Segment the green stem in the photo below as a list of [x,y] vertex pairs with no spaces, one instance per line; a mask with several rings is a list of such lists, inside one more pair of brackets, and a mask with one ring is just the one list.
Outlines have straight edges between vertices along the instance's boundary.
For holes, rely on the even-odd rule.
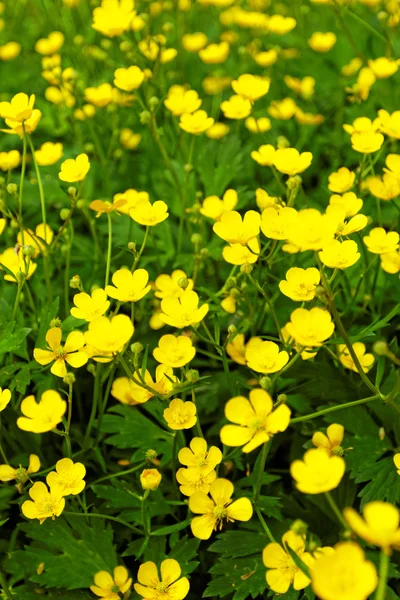
[[289,369],[290,369],[293,364],[301,357],[302,350],[303,349],[299,350],[285,366],[273,376],[272,381],[272,386],[280,376]]
[[248,277],[256,288],[262,295],[266,301],[270,310],[272,316],[276,327],[278,332],[279,337],[282,343],[285,343],[281,332],[281,328],[275,311],[273,306],[268,296],[265,291],[255,279],[251,273],[247,273]]
[[267,535],[271,543],[276,543],[276,541],[271,532],[258,507],[256,505],[255,510],[257,515],[265,532]]
[[132,266],[131,271],[133,273],[137,265],[138,264],[143,252],[146,245],[150,229],[150,228],[151,227],[147,226],[145,232],[144,238],[141,246]]
[[7,581],[3,573],[0,570],[0,584],[7,600],[14,600],[14,596],[12,595],[8,586]]
[[[27,143],[24,125],[23,123],[23,153],[21,169],[20,182],[19,188],[18,205],[18,212],[19,222],[22,223],[22,211],[23,189],[25,176],[26,166],[27,147]],[[23,229],[21,230],[22,238],[22,242],[24,242],[24,238]]]
[[146,466],[146,461],[144,461],[133,467],[113,474],[102,477],[96,480],[87,487],[92,487],[92,486],[104,481],[112,479],[117,477],[124,476],[137,471],[141,469]]
[[192,135],[186,168],[186,172],[184,184],[184,189],[183,196],[181,204],[181,212],[179,222],[177,251],[180,252],[182,248],[183,237],[185,220],[185,212],[187,201],[188,189],[189,185],[193,154],[196,136]]
[[110,270],[111,261],[112,245],[112,224],[111,213],[107,213],[108,225],[108,243],[107,258],[106,267],[105,286],[107,286],[109,282]]
[[146,490],[141,500],[141,511],[142,521],[145,537],[147,538],[149,537],[151,533],[151,529],[148,525],[147,517],[146,504],[146,500],[149,494],[150,490]]
[[350,529],[338,507],[332,496],[329,492],[325,492],[325,496],[332,510],[336,516],[338,520],[344,528],[346,530]]
[[380,559],[379,578],[379,582],[378,587],[376,591],[375,600],[385,600],[386,596],[387,581],[388,577],[389,567],[389,555],[383,550],[381,550]]
[[92,518],[100,518],[105,520],[109,520],[120,524],[129,529],[140,535],[144,535],[142,531],[129,523],[118,518],[107,515],[95,513],[77,513],[68,511],[64,511],[63,514],[74,516]]
[[46,216],[46,209],[44,193],[42,179],[41,180],[40,170],[35,157],[35,150],[31,138],[28,134],[27,137],[32,157],[32,161],[34,165],[39,189],[39,195],[41,207],[42,216],[42,220],[44,227],[44,239],[47,244],[47,234],[46,227],[47,223]]
[[17,292],[15,300],[12,314],[11,319],[12,321],[15,320],[16,315],[18,310],[23,283],[18,280],[17,283]]
[[266,462],[270,447],[271,447],[272,439],[268,440],[270,441],[264,443],[261,450],[260,457],[261,455],[259,468],[257,476],[256,487],[255,486],[253,501],[255,505],[257,505],[261,491],[263,474],[264,474]]
[[97,363],[95,376],[93,396],[92,407],[88,425],[85,435],[83,443],[83,448],[87,448],[89,441],[92,429],[98,406],[100,401],[101,391],[101,379],[102,365],[101,363]]
[[282,180],[275,166],[273,165],[271,165],[271,169],[273,173],[274,177],[279,185],[284,194],[285,196],[286,194],[286,188],[282,181]]
[[[204,436],[201,427],[198,414],[197,413],[197,417],[196,422],[194,427],[197,435],[198,435],[198,437],[204,438]],[[196,400],[195,393],[195,389],[192,389],[191,391],[192,401],[194,405],[195,403],[196,408],[196,412],[197,410]]]
[[290,420],[290,424],[306,421],[316,418],[322,415],[337,411],[342,409],[351,407],[366,403],[377,399],[381,399],[381,394],[376,394],[376,395],[366,398],[342,404],[331,407],[306,415],[299,417],[294,418]]

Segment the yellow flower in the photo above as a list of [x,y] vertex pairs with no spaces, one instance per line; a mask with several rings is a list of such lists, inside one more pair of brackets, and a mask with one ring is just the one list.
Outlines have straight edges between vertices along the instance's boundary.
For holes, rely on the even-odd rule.
[[[221,308],[226,312],[230,314],[234,314],[236,312],[237,308],[236,298],[232,295],[229,295],[221,301]],[[242,245],[240,248],[243,249]]]
[[176,116],[180,116],[186,113],[194,113],[200,108],[202,101],[195,90],[186,90],[183,86],[175,85],[169,89],[167,98],[164,102],[164,104],[169,111]]
[[208,494],[212,483],[216,480],[217,475],[215,469],[208,472],[198,473],[190,469],[180,468],[176,473],[176,478],[179,484],[179,489],[182,494],[189,497],[199,491]]
[[214,123],[205,133],[205,135],[211,139],[217,140],[221,139],[226,136],[229,132],[230,129],[229,126],[224,123]]
[[[302,345],[295,341],[293,337],[288,333],[287,328],[287,324],[281,328],[281,333],[284,341],[290,344],[296,351],[300,353],[302,360],[307,360],[311,359],[315,357],[317,353],[317,351],[304,350]],[[249,343],[252,341],[250,339]]]
[[84,346],[85,340],[83,333],[78,331],[74,331],[69,334],[64,345],[61,345],[62,331],[60,327],[53,327],[47,331],[45,338],[49,349],[45,350],[35,348],[33,354],[36,361],[43,366],[52,363],[51,372],[55,375],[63,378],[67,373],[66,363],[75,368],[79,368],[88,362],[88,356],[81,350]]
[[[148,193],[143,191],[138,191],[131,188],[122,193],[118,193],[113,196],[113,202],[111,206],[115,209],[116,207],[118,213],[129,215],[130,210],[135,207],[137,203],[141,201],[145,201],[149,202],[150,198]],[[124,203],[120,202],[124,200]]]
[[278,197],[274,197],[269,195],[265,190],[261,188],[257,188],[256,193],[256,203],[258,207],[261,211],[265,210],[267,208],[274,207],[275,209],[279,209],[278,201]]
[[278,58],[278,51],[274,48],[267,51],[258,52],[253,58],[258,65],[264,68],[271,66],[277,62]]
[[308,45],[316,52],[324,53],[330,51],[336,43],[337,39],[336,35],[331,32],[321,33],[323,32],[314,32],[308,41]]
[[363,60],[358,57],[354,57],[356,58],[351,59],[349,63],[347,65],[343,66],[341,70],[343,75],[347,77],[351,77],[351,76],[356,74],[359,71],[363,64]]
[[130,217],[136,222],[142,225],[149,226],[155,226],[168,218],[169,214],[167,204],[161,200],[157,201],[152,204],[147,200],[140,200],[129,212]]
[[234,80],[231,84],[232,88],[237,95],[252,102],[255,101],[268,93],[270,86],[270,79],[252,75],[250,74],[244,74],[239,76],[237,80]]
[[291,320],[285,326],[288,333],[297,343],[306,348],[311,347],[318,347],[322,345],[324,341],[332,335],[334,330],[334,323],[332,322],[330,313],[324,308],[314,307],[309,310],[302,308],[295,309],[291,314]]
[[79,462],[75,463],[69,458],[63,458],[56,463],[56,471],[51,471],[46,478],[46,482],[51,491],[55,491],[62,496],[76,495],[83,491],[86,484],[84,478],[86,474],[86,470],[83,464]]
[[252,105],[249,99],[243,97],[238,95],[233,95],[227,100],[221,103],[221,109],[223,113],[226,118],[239,120],[248,117],[250,114],[252,109]]
[[305,588],[310,584],[310,580],[294,562],[287,550],[288,545],[304,563],[309,567],[313,564],[314,560],[311,554],[305,551],[305,539],[292,531],[287,531],[282,538],[282,545],[275,542],[269,544],[264,548],[262,556],[264,565],[268,568],[266,575],[266,579],[269,586],[272,590],[278,594],[285,594],[289,589],[292,584],[295,590],[300,590]]
[[214,124],[214,119],[208,116],[204,110],[198,110],[192,114],[186,113],[181,115],[179,124],[180,128],[187,132],[195,135],[199,135],[203,133],[208,129]]
[[71,183],[83,181],[90,169],[90,163],[87,155],[83,153],[83,154],[78,155],[76,159],[68,159],[61,164],[61,170],[59,174],[60,179],[65,182]]
[[5,122],[10,129],[2,129],[3,132],[9,134],[14,134],[19,135],[20,139],[24,137],[24,135],[32,133],[36,128],[41,118],[42,114],[40,110],[34,109],[30,117],[25,120],[21,122],[17,120],[10,118],[5,118]]
[[[99,317],[89,323],[88,331],[84,334],[84,338],[87,345],[95,350],[93,355],[90,351],[90,356],[98,362],[108,362],[113,356],[122,351],[124,347],[129,341],[133,335],[134,331],[134,327],[130,318],[126,315],[117,315],[109,319],[104,316]],[[85,352],[87,352],[87,347],[84,348]],[[104,359],[99,357],[106,357]]]
[[158,488],[161,481],[162,477],[161,473],[156,469],[144,469],[140,475],[140,481],[141,485],[144,490],[149,490],[154,491]]
[[363,201],[359,198],[358,198],[354,192],[347,192],[342,195],[337,194],[331,195],[329,202],[330,206],[340,205],[344,208],[345,212],[345,217],[351,217],[357,214],[361,209],[363,205]]
[[266,117],[262,117],[257,119],[253,117],[248,117],[245,121],[245,127],[253,133],[265,133],[271,129],[271,120]]
[[15,150],[12,150],[8,152],[0,152],[0,169],[4,171],[8,171],[14,169],[20,164],[21,158],[19,151]]
[[61,421],[66,411],[67,403],[63,400],[58,392],[53,390],[46,390],[42,395],[38,404],[33,395],[26,397],[21,404],[21,411],[25,417],[19,417],[17,421],[17,425],[21,430],[36,433],[44,433],[56,428]]
[[28,120],[33,115],[33,108],[35,101],[35,95],[28,96],[26,93],[18,93],[11,99],[11,103],[6,101],[0,102],[0,116],[4,118],[9,126],[13,128],[13,126],[7,122],[8,120],[16,124],[21,124]]
[[397,472],[400,476],[400,453],[396,453],[398,454],[394,455],[393,460],[396,467],[398,469]]
[[309,250],[320,250],[333,239],[337,228],[337,218],[327,214],[323,215],[316,209],[311,208],[307,209],[303,209],[298,212],[296,227],[291,231],[289,239],[294,244],[302,251]]
[[6,408],[9,403],[11,399],[11,392],[8,388],[2,389],[0,386],[0,412],[1,412]]
[[318,448],[323,450],[328,453],[329,456],[335,456],[333,455],[341,456],[343,453],[343,449],[341,446],[343,440],[344,434],[344,427],[339,424],[330,424],[327,429],[326,435],[319,431],[314,433],[312,439],[312,444]]
[[0,47],[0,60],[5,61],[9,61],[14,59],[20,55],[21,49],[21,45],[17,42],[11,41],[1,46]]
[[199,56],[203,63],[208,64],[219,64],[224,62],[227,58],[229,54],[230,50],[230,45],[226,42],[222,42],[218,44],[214,43],[209,45],[199,51]]
[[355,264],[360,259],[360,254],[358,251],[358,247],[356,242],[352,240],[346,240],[342,242],[338,240],[333,240],[323,247],[323,249],[318,253],[322,263],[330,268],[345,269]]
[[139,88],[143,82],[145,78],[144,72],[137,66],[131,66],[127,68],[119,68],[115,70],[114,75],[114,85],[119,89],[128,92]]
[[364,236],[363,239],[364,242],[370,252],[376,254],[382,254],[396,251],[399,246],[399,235],[396,231],[386,232],[382,227],[378,227],[371,230],[368,236]]
[[348,191],[353,187],[355,180],[356,176],[355,172],[351,171],[345,167],[340,167],[337,172],[330,173],[328,180],[328,187],[330,191],[340,194],[342,194]]
[[213,225],[214,232],[222,239],[231,244],[240,244],[245,247],[252,239],[258,236],[260,229],[260,215],[257,211],[250,210],[245,213],[243,220],[239,212],[233,211],[227,211],[221,216],[221,220]]
[[178,453],[178,459],[181,464],[188,468],[184,470],[189,470],[196,475],[204,475],[214,470],[217,465],[221,463],[222,459],[222,453],[215,445],[207,449],[207,443],[204,438],[194,437],[190,443],[190,447],[183,447]]
[[274,166],[282,173],[292,176],[302,172],[310,166],[312,159],[312,152],[304,152],[300,154],[296,149],[292,148],[277,149],[274,155]]
[[113,101],[113,90],[112,86],[108,83],[104,83],[96,87],[89,87],[85,89],[85,100],[89,103],[99,108],[103,108],[109,104]]
[[275,14],[268,18],[266,25],[269,32],[279,35],[284,35],[288,33],[296,27],[296,20],[292,17],[285,17],[279,14]]
[[119,139],[122,146],[128,150],[132,150],[136,148],[140,144],[142,137],[140,134],[134,133],[132,129],[126,128],[122,128],[120,132],[120,137]]
[[267,144],[268,145],[263,145],[259,147],[257,151],[251,151],[251,158],[255,161],[262,166],[272,166],[274,163],[274,159],[276,151],[273,145]]
[[254,338],[250,347],[249,344],[246,350],[246,356],[247,366],[254,371],[265,374],[270,373],[274,373],[281,370],[287,363],[289,359],[288,353],[285,351],[279,351],[279,346],[275,343],[271,341],[264,341],[260,338]]
[[290,471],[293,478],[299,491],[308,494],[318,494],[324,492],[330,491],[338,486],[345,472],[345,463],[343,458],[335,455],[330,457],[326,451],[319,448],[307,450],[302,460],[296,460],[291,464]]
[[391,172],[387,172],[380,176],[373,176],[368,178],[366,182],[369,190],[371,194],[380,199],[385,201],[389,201],[396,198],[400,195],[400,178]]
[[240,333],[235,336],[233,340],[227,344],[226,349],[227,353],[237,364],[244,365],[246,364],[246,360],[245,353],[246,353],[245,338],[244,334]]
[[221,478],[214,481],[210,487],[210,492],[211,498],[203,492],[199,491],[193,494],[189,499],[189,508],[193,513],[203,515],[198,517],[194,517],[191,522],[191,529],[194,536],[199,539],[206,540],[210,538],[214,530],[222,529],[225,521],[229,522],[236,521],[249,521],[253,513],[253,509],[249,498],[241,498],[232,502],[231,498],[234,490],[233,484],[226,479]]
[[397,274],[400,270],[400,252],[398,249],[397,251],[381,254],[380,259],[381,257],[381,268],[386,272],[390,274]]
[[168,296],[162,299],[161,306],[162,313],[161,313],[160,317],[163,322],[173,327],[179,328],[181,329],[202,321],[208,312],[209,308],[208,304],[203,304],[199,309],[199,298],[197,293],[187,288],[179,297],[173,296]]
[[296,78],[289,75],[285,75],[284,80],[285,84],[292,90],[299,94],[305,99],[311,98],[314,94],[316,81],[313,77],[307,76],[302,79]]
[[64,43],[64,35],[58,31],[54,31],[49,34],[47,38],[42,38],[37,41],[35,45],[35,50],[40,54],[46,56],[55,54],[59,52]]
[[185,50],[189,52],[193,52],[197,53],[207,45],[208,39],[206,35],[202,32],[196,32],[191,34],[186,34],[182,36],[181,41],[182,45]]
[[196,410],[196,406],[193,402],[187,401],[185,402],[180,399],[173,399],[168,406],[163,412],[163,416],[168,425],[169,428],[173,430],[178,430],[189,429],[193,427],[197,421]]
[[23,493],[24,484],[29,480],[30,480],[29,475],[33,474],[38,472],[40,468],[40,460],[38,456],[34,454],[30,454],[29,459],[29,464],[27,469],[20,466],[16,469],[11,466],[7,464],[0,465],[0,482],[6,482],[14,480],[16,481],[16,486],[19,492]]
[[204,199],[202,206],[200,209],[201,214],[214,220],[215,221],[220,221],[222,214],[228,211],[233,211],[236,206],[238,202],[238,195],[236,191],[232,189],[227,189],[221,200],[218,196],[210,196]]
[[196,351],[192,344],[191,339],[187,336],[176,336],[169,334],[161,337],[158,343],[158,347],[153,351],[153,355],[156,361],[167,365],[174,368],[182,367],[190,362],[194,358]]
[[268,112],[273,118],[281,120],[288,120],[292,118],[295,114],[297,110],[297,106],[295,102],[292,98],[285,98],[279,101],[272,101],[268,109]]
[[148,283],[149,275],[145,269],[136,269],[133,273],[128,269],[120,269],[113,274],[112,279],[114,286],[108,285],[105,288],[105,293],[110,297],[116,299],[120,302],[136,302],[145,296],[150,291],[151,287]]
[[93,22],[92,27],[107,37],[112,37],[119,36],[130,28],[133,19],[137,13],[133,10],[134,6],[134,0],[102,0],[101,5],[93,10]]
[[[127,404],[133,406],[146,402],[155,395],[153,392],[145,388],[134,382],[131,378],[125,377],[121,377],[114,380],[111,391],[111,395],[123,404]],[[179,379],[173,375],[173,369],[167,365],[161,364],[155,369],[155,382],[147,369],[144,375],[144,383],[161,395],[168,394],[172,389],[175,383],[179,383]]]
[[[106,600],[120,600],[120,593],[124,594],[129,591],[132,585],[132,581],[126,568],[122,566],[116,566],[113,571],[113,576],[107,571],[100,571],[95,574],[94,579],[94,585],[90,586],[90,590],[96,595]],[[121,0],[123,3],[125,0]]]
[[189,291],[193,289],[193,280],[187,277],[186,273],[182,270],[178,269],[172,272],[171,275],[162,274],[157,277],[154,284],[155,288],[155,296],[162,299],[168,296],[180,297],[184,292],[183,288],[179,286],[180,280],[186,280],[189,285],[185,288]]
[[242,451],[246,453],[250,452],[259,446],[269,441],[276,433],[285,431],[289,425],[291,412],[287,405],[283,404],[278,407],[274,410],[271,396],[264,389],[255,389],[250,391],[249,399],[243,396],[235,397],[229,400],[225,406],[225,415],[228,420],[236,424],[223,426],[220,432],[221,442],[226,445],[235,447],[243,446]]
[[2,234],[7,224],[6,219],[2,218],[0,218],[0,235]]
[[42,166],[46,166],[53,165],[61,159],[63,155],[63,146],[61,143],[45,142],[39,149],[35,151],[35,158],[38,165]]
[[384,141],[384,136],[380,133],[368,131],[360,133],[357,132],[352,134],[351,137],[352,148],[358,152],[365,154],[373,153],[380,149]]
[[298,214],[294,208],[288,207],[268,207],[263,212],[261,218],[261,230],[265,236],[271,239],[280,240],[288,239],[296,227]]
[[366,560],[364,552],[356,543],[350,541],[337,543],[332,554],[320,554],[316,557],[316,561],[312,564],[310,572],[312,581],[312,588],[321,600],[365,600],[369,598],[377,586],[378,580],[376,569],[372,562]]
[[245,247],[239,243],[230,244],[229,246],[225,246],[222,253],[224,260],[230,264],[236,265],[253,264],[257,261],[260,253],[260,246],[257,238],[252,238]]
[[84,292],[79,293],[74,296],[73,300],[75,307],[71,308],[70,311],[71,315],[78,319],[82,319],[89,322],[103,315],[108,310],[110,303],[107,299],[107,295],[103,289],[99,288],[94,290],[91,295]]
[[317,268],[309,268],[305,269],[294,267],[288,270],[286,274],[286,279],[281,281],[279,284],[279,288],[282,293],[295,301],[311,301],[315,296],[316,287],[319,285],[320,279],[320,274]]
[[388,78],[395,74],[399,68],[396,60],[394,60],[384,57],[380,57],[373,60],[368,60],[368,65],[372,70],[378,79],[383,79]]
[[48,246],[51,242],[54,236],[53,232],[47,224],[45,229],[44,224],[40,224],[35,228],[35,233],[29,229],[21,231],[17,234],[17,242],[22,246],[32,246],[33,250],[32,256],[35,258],[41,253],[45,253]]
[[140,565],[137,577],[139,583],[134,583],[134,588],[137,593],[146,599],[153,598],[159,600],[182,600],[187,596],[190,587],[189,580],[185,577],[181,577],[181,568],[178,562],[174,559],[167,559],[162,561],[160,569],[161,575],[161,580],[155,563],[150,561],[144,563]]
[[[375,360],[373,354],[369,353],[365,354],[366,350],[365,344],[359,342],[355,342],[352,346],[354,351],[358,358],[364,372],[368,372],[372,366]],[[338,352],[339,359],[342,365],[347,368],[355,372],[359,372],[345,344],[339,344],[337,348]]]
[[322,123],[325,119],[323,115],[319,114],[308,113],[303,111],[299,108],[297,108],[295,114],[295,118],[298,123],[306,125],[318,125]]
[[65,499],[61,497],[58,490],[48,489],[46,485],[42,482],[37,482],[29,489],[29,494],[32,499],[24,502],[21,507],[22,512],[27,519],[38,519],[41,525],[48,517],[53,520],[63,512],[65,505]]
[[392,549],[400,550],[400,527],[399,529],[400,514],[399,509],[395,506],[389,503],[380,501],[375,501],[366,504],[363,510],[364,519],[352,508],[346,508],[344,511],[344,517],[353,531],[360,537],[369,544],[379,546],[385,553],[390,554]]
[[380,125],[380,130],[387,135],[395,139],[400,139],[400,111],[394,111],[391,115],[385,110],[382,109],[378,111],[378,114],[381,126]]

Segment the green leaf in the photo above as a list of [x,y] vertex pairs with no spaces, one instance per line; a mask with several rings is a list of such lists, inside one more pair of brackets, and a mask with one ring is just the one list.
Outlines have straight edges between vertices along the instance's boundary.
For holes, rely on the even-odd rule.
[[[92,520],[93,526],[89,527],[83,518],[69,517],[59,517],[55,521],[47,520],[41,525],[36,521],[22,524],[21,528],[34,543],[23,550],[12,552],[4,563],[6,570],[19,578],[26,577],[31,581],[45,587],[55,587],[73,590],[80,588],[87,588],[92,584],[95,573],[101,570],[111,571],[118,564],[113,543],[113,535],[112,528],[99,519]],[[37,567],[44,562],[44,570],[39,576],[37,573]]]
[[178,561],[182,569],[182,572],[186,575],[191,573],[195,570],[199,563],[199,560],[192,560],[198,557],[198,549],[200,544],[200,540],[196,538],[189,538],[186,534],[174,544],[167,558],[173,558]]
[[36,338],[35,347],[40,348],[45,348],[46,345],[45,338],[47,332],[50,327],[50,322],[58,315],[59,307],[59,297],[57,296],[53,302],[49,306],[46,302],[44,305],[39,318],[40,327]]
[[15,321],[10,321],[12,322],[7,323],[0,333],[0,354],[16,351],[21,345],[24,341],[27,336],[32,330],[29,328],[19,328],[15,329],[16,323]]
[[232,600],[244,600],[250,597],[254,599],[259,597],[263,594],[267,587],[265,575],[266,569],[261,560],[261,554],[240,558],[233,560],[230,558],[222,558],[209,570],[210,574],[214,576],[204,592],[203,597],[216,597],[223,598],[233,593]]
[[111,409],[109,413],[104,416],[101,428],[101,431],[112,435],[106,439],[106,443],[121,449],[144,449],[157,448],[158,453],[163,455],[163,465],[171,458],[173,436],[168,432],[162,429],[156,425],[140,412],[139,407],[125,406],[116,406]]
[[170,534],[181,530],[189,526],[192,519],[188,519],[184,521],[173,525],[160,528],[151,532],[151,536],[160,536]]

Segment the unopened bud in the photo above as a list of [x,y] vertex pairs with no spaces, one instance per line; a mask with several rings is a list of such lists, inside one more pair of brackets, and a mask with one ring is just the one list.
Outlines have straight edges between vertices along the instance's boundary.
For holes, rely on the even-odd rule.
[[69,196],[70,196],[75,199],[77,191],[75,187],[73,186],[69,186],[67,190]]
[[144,111],[140,113],[139,117],[141,124],[146,124],[150,123],[152,116],[151,118],[151,113],[148,111]]
[[193,169],[193,165],[188,163],[184,165],[184,170],[186,173],[190,173]]
[[143,350],[143,345],[139,342],[134,342],[130,347],[131,352],[135,355],[138,356]]
[[35,253],[35,251],[34,247],[30,245],[25,245],[27,246],[23,246],[22,251],[23,255],[24,255],[28,257],[33,257]]
[[82,285],[81,280],[79,275],[75,275],[70,279],[69,286],[73,289],[81,289],[82,287]]
[[262,377],[261,377],[259,381],[259,384],[262,389],[267,390],[271,387],[272,381],[270,377],[266,376]]
[[71,211],[67,208],[62,208],[60,212],[60,216],[61,220],[65,221],[69,216],[70,212]]
[[148,449],[145,454],[145,455],[147,461],[152,461],[156,459],[157,457],[157,451],[153,449]]
[[162,476],[160,472],[156,469],[144,469],[140,476],[140,482],[144,490],[149,490],[153,491],[157,489],[161,481]]
[[152,96],[149,100],[149,106],[152,111],[158,106],[160,101],[158,97],[154,96]]
[[280,404],[285,404],[287,402],[288,398],[286,394],[279,394],[277,398],[277,402]]
[[202,248],[200,251],[200,256],[203,258],[207,258],[209,254],[208,248]]
[[250,264],[244,264],[240,267],[240,271],[245,274],[250,274],[253,270],[253,266]]
[[186,374],[185,376],[188,381],[194,383],[198,381],[199,379],[199,372],[195,369],[190,369]]
[[277,139],[277,147],[278,149],[282,149],[289,148],[291,144],[290,143],[287,138],[283,136],[279,136]]
[[14,183],[9,183],[6,188],[8,193],[13,196],[16,196],[18,192],[18,185]]
[[178,279],[177,284],[181,289],[185,290],[187,289],[189,285],[189,281],[188,278],[184,277],[182,277]]
[[299,188],[302,182],[302,178],[298,175],[294,175],[296,176],[289,177],[286,183],[287,186],[289,190],[295,190]]
[[89,363],[87,367],[87,371],[94,376],[96,375],[96,368],[95,364],[91,363]]
[[131,252],[135,252],[136,250],[136,243],[134,242],[129,242],[128,244],[128,248]]
[[389,348],[387,342],[383,340],[381,340],[374,343],[372,348],[373,352],[379,356],[385,356],[388,352]]
[[232,335],[237,333],[237,328],[234,324],[230,324],[227,330],[229,335]]
[[202,241],[202,237],[200,234],[196,233],[191,236],[191,241],[194,246],[198,246],[200,245]]
[[381,427],[379,430],[379,438],[382,442],[384,440],[386,433],[384,427]]
[[71,372],[68,372],[63,379],[63,382],[69,386],[74,384],[76,380],[76,379],[75,375]]
[[290,527],[290,530],[297,534],[298,535],[306,535],[308,530],[308,526],[305,522],[300,519],[295,520]]
[[77,201],[76,205],[77,209],[81,210],[85,208],[85,201],[81,199]]
[[50,328],[54,328],[55,327],[60,328],[62,326],[62,322],[60,318],[56,317],[50,321]]

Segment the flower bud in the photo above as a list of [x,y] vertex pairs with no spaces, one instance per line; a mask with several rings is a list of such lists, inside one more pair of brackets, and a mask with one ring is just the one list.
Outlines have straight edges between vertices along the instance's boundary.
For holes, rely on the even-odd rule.
[[87,371],[94,376],[96,375],[96,368],[95,364],[91,363],[90,362],[87,366]]
[[177,282],[177,284],[181,289],[186,290],[189,284],[189,282],[188,278],[184,277],[181,277]]
[[14,183],[9,183],[6,188],[8,193],[13,196],[16,196],[18,192],[18,185]]
[[128,245],[128,250],[132,251],[130,252],[135,252],[136,250],[136,243],[134,242],[129,242]]
[[191,369],[189,370],[188,370],[185,376],[188,381],[194,383],[198,381],[199,379],[199,372],[195,369]]
[[148,461],[152,461],[156,459],[157,458],[157,454],[156,450],[152,449],[148,449],[145,454],[146,460]]
[[202,237],[200,234],[196,233],[191,236],[191,243],[195,246],[196,246],[200,245],[202,241]]
[[245,274],[250,274],[253,270],[253,266],[250,264],[244,264],[240,267],[240,271]]
[[26,245],[22,247],[22,251],[23,255],[31,258],[34,256],[35,252],[35,250],[33,246],[30,245]]
[[65,221],[68,217],[70,213],[70,210],[67,208],[62,208],[60,212],[60,216],[61,220]]
[[186,173],[190,173],[193,169],[193,165],[188,163],[184,165],[184,170]]
[[379,438],[382,442],[384,440],[386,433],[384,427],[381,427],[379,430]]
[[385,356],[388,352],[389,348],[387,342],[383,340],[379,340],[374,343],[372,348],[373,352],[379,356]]
[[279,394],[277,397],[277,402],[280,404],[285,404],[287,402],[288,398],[286,394]]
[[228,327],[228,332],[231,336],[232,335],[237,333],[237,328],[234,324],[230,324]]
[[131,352],[135,355],[138,356],[143,350],[143,345],[139,342],[134,342],[130,347]]
[[154,111],[157,106],[158,106],[160,101],[158,97],[154,96],[152,96],[149,100],[149,106],[152,111]]
[[132,48],[132,44],[130,41],[126,40],[121,42],[119,47],[121,51],[122,52],[124,53],[130,51]]
[[297,190],[300,186],[302,182],[302,178],[298,175],[294,175],[296,176],[289,177],[286,183],[287,186],[289,190]]
[[291,145],[287,138],[283,136],[279,136],[277,139],[277,149],[282,149],[289,148]]
[[207,248],[203,248],[200,250],[200,254],[202,258],[207,258],[209,254],[209,252]]
[[54,328],[55,327],[60,328],[62,326],[62,322],[60,318],[56,317],[50,321],[50,328]]
[[297,534],[298,535],[306,535],[308,530],[308,526],[305,522],[300,519],[296,519],[292,524],[290,528],[290,530]]
[[140,476],[140,482],[144,490],[151,490],[153,491],[157,489],[161,481],[162,476],[160,472],[156,469],[144,469]]
[[270,377],[266,376],[262,377],[261,377],[259,381],[259,384],[262,389],[267,390],[271,387],[272,381]]
[[76,205],[77,209],[80,209],[81,210],[85,208],[85,201],[81,199],[77,201]]
[[73,289],[82,289],[82,285],[81,280],[79,275],[75,275],[70,279],[69,286]]
[[151,120],[151,113],[148,111],[142,111],[139,116],[139,117],[141,124],[149,124]]
[[76,380],[74,373],[70,372],[68,373],[67,373],[63,379],[63,382],[69,386],[74,384]]

